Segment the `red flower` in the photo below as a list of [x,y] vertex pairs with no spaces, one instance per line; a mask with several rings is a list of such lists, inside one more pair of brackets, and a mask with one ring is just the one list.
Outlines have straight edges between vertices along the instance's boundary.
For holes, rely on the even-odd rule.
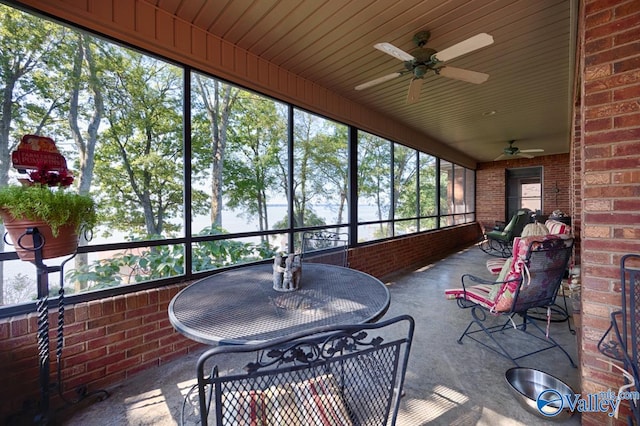
[[51,171],[47,165],[40,165],[37,169],[28,173],[31,182],[37,184],[46,185],[51,187],[56,186],[66,187],[71,185],[74,179],[73,175],[69,170],[65,169],[60,171],[52,170]]

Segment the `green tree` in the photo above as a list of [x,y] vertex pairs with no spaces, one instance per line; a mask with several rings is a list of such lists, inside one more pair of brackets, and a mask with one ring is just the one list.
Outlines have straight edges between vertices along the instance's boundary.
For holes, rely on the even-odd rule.
[[222,226],[222,218],[223,174],[230,119],[235,103],[240,91],[238,89],[214,79],[194,74],[194,93],[199,94],[199,103],[194,99],[194,105],[199,105],[204,111],[209,128],[207,146],[209,152],[207,157],[210,161],[210,189],[211,193],[210,206],[211,225]]
[[[390,213],[391,193],[392,189],[391,176],[391,166],[392,162],[391,151],[391,142],[364,132],[360,132],[358,140],[358,196],[359,200],[373,199],[376,209],[377,220],[381,221],[387,218]],[[391,236],[391,229],[384,223],[380,223],[376,236],[380,237]]]
[[[60,41],[61,32],[59,28],[30,14],[26,14],[13,8],[0,4],[0,89],[1,93],[0,118],[0,187],[8,184],[11,165],[10,155],[24,133],[39,133],[46,123],[51,121],[52,114],[65,100],[56,95],[50,97],[56,82],[50,80],[49,66]],[[0,265],[0,305],[4,304],[4,269]],[[4,251],[4,240],[0,240],[0,250]],[[4,226],[0,224],[0,234],[4,234]]]
[[[132,232],[137,235],[156,236],[169,235],[180,229],[180,225],[170,221],[182,211],[183,201],[183,157],[181,100],[182,92],[181,70],[162,62],[134,52],[123,50],[111,58],[112,79],[107,94],[108,103],[105,116],[108,124],[96,153],[97,160],[95,167],[102,216],[111,229]],[[192,206],[196,212],[200,206],[196,204]]]
[[[418,215],[417,204],[417,174],[416,161],[417,151],[401,145],[395,144],[394,149],[393,168],[394,166],[393,193],[393,210],[396,219],[416,217]],[[396,223],[396,227],[405,230],[409,229],[415,225],[415,221],[404,221]]]
[[[258,217],[259,230],[269,230],[269,223],[267,204],[270,192],[277,191],[278,174],[277,157],[283,146],[286,146],[286,121],[278,110],[275,102],[264,98],[259,98],[247,92],[242,92],[234,109],[233,124],[230,128],[228,141],[229,148],[223,171],[226,205],[233,209],[241,208],[248,217]],[[266,236],[262,236],[262,241],[267,241]]]

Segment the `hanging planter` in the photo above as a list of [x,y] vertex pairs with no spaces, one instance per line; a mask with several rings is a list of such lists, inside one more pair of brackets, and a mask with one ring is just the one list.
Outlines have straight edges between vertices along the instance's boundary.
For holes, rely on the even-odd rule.
[[55,188],[37,184],[30,186],[17,186],[11,185],[0,188],[0,217],[21,260],[33,261],[35,257],[32,235],[24,235],[28,228],[37,227],[44,238],[43,253],[43,259],[63,256],[75,252],[78,242],[78,234],[82,228],[92,229],[96,222],[95,204],[91,197],[70,192],[60,187]]
[[37,228],[43,241],[42,248],[42,258],[46,259],[64,256],[74,253],[78,245],[78,235],[73,226],[65,225],[59,228],[57,238],[53,235],[51,227],[45,221],[35,221],[23,218],[15,219],[6,210],[2,209],[0,215],[10,238],[20,259],[26,261],[35,261],[35,250],[40,247],[34,247],[34,241],[33,236],[26,233],[27,229],[32,228]]
[[[97,221],[94,201],[91,197],[64,190],[74,182],[73,174],[67,169],[65,158],[60,154],[51,138],[34,135],[24,135],[12,156],[12,163],[19,173],[27,174],[28,178],[19,179],[23,186],[9,185],[0,188],[0,217],[20,258],[29,261],[35,260],[35,251],[41,248],[43,259],[58,257],[73,253],[77,250],[79,232],[83,229],[91,230]],[[26,233],[31,228],[37,228],[43,240],[39,247],[34,247],[33,236]]]

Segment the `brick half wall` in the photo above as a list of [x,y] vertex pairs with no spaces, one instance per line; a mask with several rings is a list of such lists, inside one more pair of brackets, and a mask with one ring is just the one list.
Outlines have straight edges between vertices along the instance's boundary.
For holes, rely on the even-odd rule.
[[[201,347],[201,345],[184,337],[175,331],[168,320],[168,306],[172,297],[189,283],[182,283],[68,306],[65,310],[65,342],[62,355],[62,380],[65,398],[75,399],[77,387],[87,386],[89,392],[102,389],[108,389],[144,370],[162,365]],[[473,223],[362,246],[351,250],[349,254],[351,267],[379,277],[435,261],[476,242],[481,236],[479,224]],[[0,420],[19,414],[25,403],[38,404],[40,400],[37,349],[37,315],[33,313],[0,320],[0,375],[3,385],[0,389]],[[50,337],[51,384],[56,382],[56,327],[59,312],[52,308],[49,315]],[[51,407],[63,405],[56,392],[51,392]]]

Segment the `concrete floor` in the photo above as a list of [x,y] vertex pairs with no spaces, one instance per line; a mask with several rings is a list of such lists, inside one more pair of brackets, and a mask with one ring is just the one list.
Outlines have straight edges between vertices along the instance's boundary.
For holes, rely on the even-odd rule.
[[[416,319],[416,327],[413,346],[405,383],[405,392],[397,425],[402,426],[435,425],[542,425],[550,422],[524,410],[515,399],[506,384],[504,374],[514,364],[467,338],[460,345],[456,341],[470,320],[471,311],[459,309],[454,301],[445,300],[444,289],[460,286],[460,276],[465,273],[472,273],[487,278],[491,278],[484,265],[489,256],[476,247],[472,247],[436,263],[385,279],[391,294],[391,305],[385,319],[406,312]],[[181,423],[181,408],[186,394],[195,383],[196,353],[177,360],[165,366],[144,372],[109,390],[112,394],[108,399],[94,403],[71,415],[62,423],[70,426],[101,425],[175,425]],[[579,371],[571,366],[563,353],[556,348],[520,360],[521,366],[539,369],[558,377],[579,392]],[[550,335],[563,345],[577,364],[576,339],[565,322],[551,324]],[[576,413],[573,417],[562,423],[568,425],[580,425],[580,414]],[[510,345],[519,347],[517,331]],[[195,424],[191,418],[184,424]]]

